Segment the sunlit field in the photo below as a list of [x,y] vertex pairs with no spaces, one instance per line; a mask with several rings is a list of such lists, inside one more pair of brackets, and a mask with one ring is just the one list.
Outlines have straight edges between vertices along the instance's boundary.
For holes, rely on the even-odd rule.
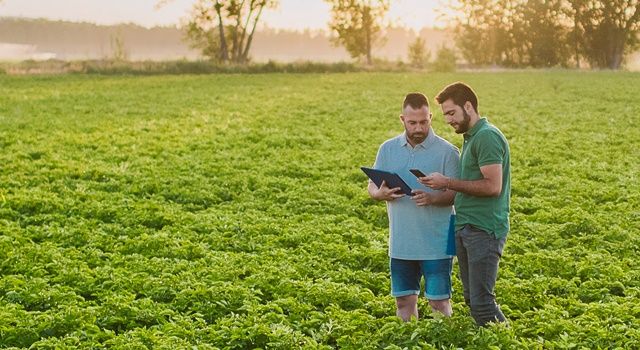
[[[640,348],[640,101],[640,74],[627,73],[540,72],[436,74],[385,73],[108,77],[96,76],[22,77],[0,76],[0,347],[39,348],[216,349],[336,349],[490,349]],[[366,195],[366,178],[358,167],[372,164],[379,144],[402,131],[398,117],[403,96],[410,91],[422,91],[432,98],[443,86],[459,79],[468,83],[480,94],[480,113],[499,127],[510,141],[512,165],[512,227],[501,265],[496,294],[511,325],[476,329],[462,298],[460,281],[454,278],[454,315],[450,320],[432,316],[424,298],[419,303],[421,320],[404,324],[397,318],[389,284],[386,208]],[[438,105],[432,105],[435,132],[459,146],[462,138],[445,125]]]

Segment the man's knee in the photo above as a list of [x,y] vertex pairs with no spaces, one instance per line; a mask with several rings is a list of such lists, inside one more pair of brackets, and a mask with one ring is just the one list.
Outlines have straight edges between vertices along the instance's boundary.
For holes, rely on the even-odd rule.
[[417,300],[417,295],[410,295],[408,296],[396,297],[396,301],[397,309],[396,315],[400,317],[405,322],[409,321],[413,318],[418,319]]
[[432,310],[437,311],[445,315],[446,316],[451,316],[452,314],[452,307],[450,301],[450,299],[445,299],[443,300],[429,300],[429,303],[432,309]]
[[406,296],[396,297],[396,304],[398,309],[409,309],[417,306],[418,295],[408,295]]

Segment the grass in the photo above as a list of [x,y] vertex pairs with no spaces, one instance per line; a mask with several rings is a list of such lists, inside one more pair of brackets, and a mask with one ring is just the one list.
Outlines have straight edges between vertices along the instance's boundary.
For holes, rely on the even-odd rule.
[[[424,74],[400,73],[283,74],[117,77],[82,75],[26,77],[0,75],[0,347],[37,348],[272,348],[477,348],[632,348],[640,346],[640,268],[637,257],[640,249],[639,127],[638,74],[605,72],[513,72],[505,73]],[[389,294],[386,211],[383,204],[369,200],[359,166],[373,163],[379,143],[400,133],[399,106],[406,92],[419,90],[432,97],[445,85],[458,79],[470,83],[479,93],[481,113],[502,129],[512,148],[512,228],[503,257],[497,289],[498,298],[512,326],[475,329],[461,298],[461,284],[455,279],[453,319],[430,317],[427,303],[420,301],[421,321],[405,324],[393,317],[395,305]],[[437,106],[433,106],[435,131],[460,147],[461,138],[445,125]]]
[[347,62],[323,63],[308,61],[285,63],[270,61],[263,63],[253,63],[244,65],[232,64],[222,64],[204,60],[192,61],[183,60],[165,61],[127,61],[104,59],[102,60],[86,60],[68,61],[56,60],[38,61],[30,60],[15,62],[0,62],[0,74],[23,75],[82,74],[117,75],[171,75],[194,74],[251,74],[274,73],[338,73],[368,71],[399,71],[408,70],[411,68],[401,63],[389,62],[377,62],[375,66],[369,67]]

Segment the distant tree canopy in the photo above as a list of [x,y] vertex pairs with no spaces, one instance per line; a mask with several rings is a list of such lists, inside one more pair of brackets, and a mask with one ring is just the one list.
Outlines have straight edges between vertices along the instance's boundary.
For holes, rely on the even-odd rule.
[[579,65],[582,58],[593,67],[615,69],[620,68],[625,54],[637,47],[640,28],[640,0],[610,0],[606,1],[586,0],[460,0],[454,8],[463,15],[457,22],[457,42],[463,56],[472,64],[481,65],[491,64],[518,67],[528,66],[537,67]]
[[205,56],[217,61],[224,62],[245,63],[249,61],[249,53],[256,28],[264,9],[277,6],[278,0],[196,0],[193,10],[186,27],[186,34],[193,47],[200,49]]
[[372,64],[372,48],[380,38],[380,34],[382,30],[382,21],[389,8],[389,0],[324,0],[331,5],[331,20],[329,24],[330,29],[337,36],[333,40],[335,44],[344,46],[345,48],[353,58],[358,58],[365,57],[367,64]]
[[422,68],[428,63],[430,54],[425,46],[425,39],[419,36],[408,46],[408,58],[411,65],[417,68]]
[[571,14],[575,16],[578,25],[575,29],[575,38],[582,38],[579,43],[579,50],[593,66],[615,69],[619,68],[624,59],[624,54],[638,47],[638,35],[640,31],[640,0],[581,1],[571,0]]

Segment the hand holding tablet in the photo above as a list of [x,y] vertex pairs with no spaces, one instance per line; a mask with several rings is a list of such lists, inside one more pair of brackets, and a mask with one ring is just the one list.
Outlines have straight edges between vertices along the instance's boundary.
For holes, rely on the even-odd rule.
[[390,188],[400,188],[399,193],[410,196],[412,195],[412,190],[398,174],[390,172],[365,167],[361,167],[361,169],[374,183],[379,188],[382,186],[383,182]]

